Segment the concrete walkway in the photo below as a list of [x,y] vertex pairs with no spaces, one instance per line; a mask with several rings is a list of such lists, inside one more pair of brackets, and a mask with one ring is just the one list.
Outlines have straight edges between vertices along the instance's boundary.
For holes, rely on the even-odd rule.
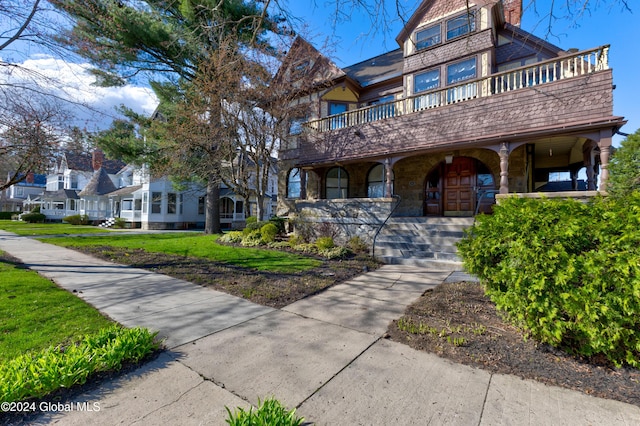
[[320,425],[494,425],[498,424],[619,425],[640,424],[640,407],[595,397],[510,376],[494,374],[460,365],[382,338],[390,321],[401,316],[407,305],[427,290],[447,280],[457,281],[459,272],[389,265],[335,286],[320,294],[276,310],[166,276],[106,262],[65,249],[0,231],[0,248],[92,304],[122,325],[150,327],[165,337],[169,350],[153,361],[124,377],[104,383],[100,388],[77,397],[67,412],[45,412],[36,419],[35,424],[86,425],[136,424],[225,425],[226,407],[248,407],[269,396],[275,397],[311,422]]

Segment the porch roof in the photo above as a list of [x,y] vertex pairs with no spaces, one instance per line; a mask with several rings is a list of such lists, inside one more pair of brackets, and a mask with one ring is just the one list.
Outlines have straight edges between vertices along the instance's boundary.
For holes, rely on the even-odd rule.
[[106,195],[110,196],[108,197],[121,196],[130,195],[132,194],[141,188],[142,188],[142,185],[132,185],[134,186],[129,186],[118,189]]
[[76,190],[68,189],[62,189],[54,191],[45,191],[37,198],[33,200],[37,200],[39,198],[42,200],[55,200],[78,199],[80,198]]
[[414,148],[403,148],[395,145],[394,149],[382,153],[378,152],[368,156],[360,154],[347,157],[343,151],[334,158],[325,161],[303,160],[296,163],[296,167],[302,167],[307,169],[366,161],[380,161],[389,157],[406,157],[417,155],[462,149],[490,147],[497,146],[503,142],[519,143],[529,142],[533,143],[537,140],[551,137],[568,136],[578,137],[587,133],[610,129],[612,135],[627,122],[624,117],[612,116],[597,120],[591,120],[538,128],[534,130],[518,132],[509,132],[485,135],[480,133],[477,138],[455,139],[449,140],[445,143],[436,143],[428,147]]

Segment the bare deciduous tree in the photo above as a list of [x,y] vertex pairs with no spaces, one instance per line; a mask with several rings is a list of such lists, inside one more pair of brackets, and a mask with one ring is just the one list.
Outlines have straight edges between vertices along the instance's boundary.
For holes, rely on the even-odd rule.
[[0,116],[0,173],[9,178],[4,182],[0,184],[0,191],[25,179],[30,172],[45,172],[64,135],[60,129],[64,128],[63,123],[67,117],[60,104],[53,99],[33,92],[12,92],[10,96],[5,92],[0,91],[0,108],[3,112]]

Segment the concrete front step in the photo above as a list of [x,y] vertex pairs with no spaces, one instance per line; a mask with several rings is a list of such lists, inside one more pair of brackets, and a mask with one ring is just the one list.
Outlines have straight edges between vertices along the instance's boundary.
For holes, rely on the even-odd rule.
[[388,258],[389,257],[406,258],[431,259],[461,262],[460,258],[455,251],[453,252],[432,251],[422,250],[409,250],[382,248],[376,248],[375,256]]
[[403,248],[418,247],[427,249],[441,247],[445,247],[453,249],[455,252],[455,243],[460,240],[461,237],[438,237],[406,236],[407,235],[389,236],[386,235],[382,237],[379,236],[376,242],[376,247]]
[[457,254],[456,244],[464,235],[464,230],[473,225],[474,218],[439,217],[435,218],[415,217],[407,218],[401,217],[399,218],[391,218],[377,236],[374,256],[383,262],[392,264],[427,265],[434,268],[434,262],[439,263],[444,262],[444,266],[461,270],[462,266],[461,260]]
[[439,260],[419,258],[414,257],[412,258],[384,257],[375,256],[381,261],[387,264],[396,264],[425,267],[430,270],[457,271],[464,271],[464,269],[461,262],[456,262]]

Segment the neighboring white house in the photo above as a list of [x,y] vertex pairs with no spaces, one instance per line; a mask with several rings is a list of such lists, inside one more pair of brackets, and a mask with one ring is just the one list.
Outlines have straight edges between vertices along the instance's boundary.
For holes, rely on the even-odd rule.
[[[42,213],[51,221],[60,221],[66,216],[82,214],[88,216],[90,221],[100,223],[119,218],[124,220],[127,227],[147,229],[195,229],[205,227],[205,188],[196,184],[180,185],[179,190],[169,178],[152,178],[146,167],[136,167],[119,162],[105,159],[101,151],[97,150],[91,155],[65,153],[47,178],[46,192],[41,189],[37,195],[28,200],[31,206],[40,205]],[[235,229],[244,227],[246,217],[256,213],[256,200],[251,198],[248,202],[223,185],[220,194],[220,205],[221,225],[223,229]],[[270,217],[275,213],[277,188],[277,173],[275,169],[269,176],[269,185],[265,207],[265,216]]]
[[27,173],[25,179],[7,188],[0,193],[0,211],[9,212],[22,212],[24,208],[24,204],[31,198],[36,196],[42,193],[46,186],[46,174]]

